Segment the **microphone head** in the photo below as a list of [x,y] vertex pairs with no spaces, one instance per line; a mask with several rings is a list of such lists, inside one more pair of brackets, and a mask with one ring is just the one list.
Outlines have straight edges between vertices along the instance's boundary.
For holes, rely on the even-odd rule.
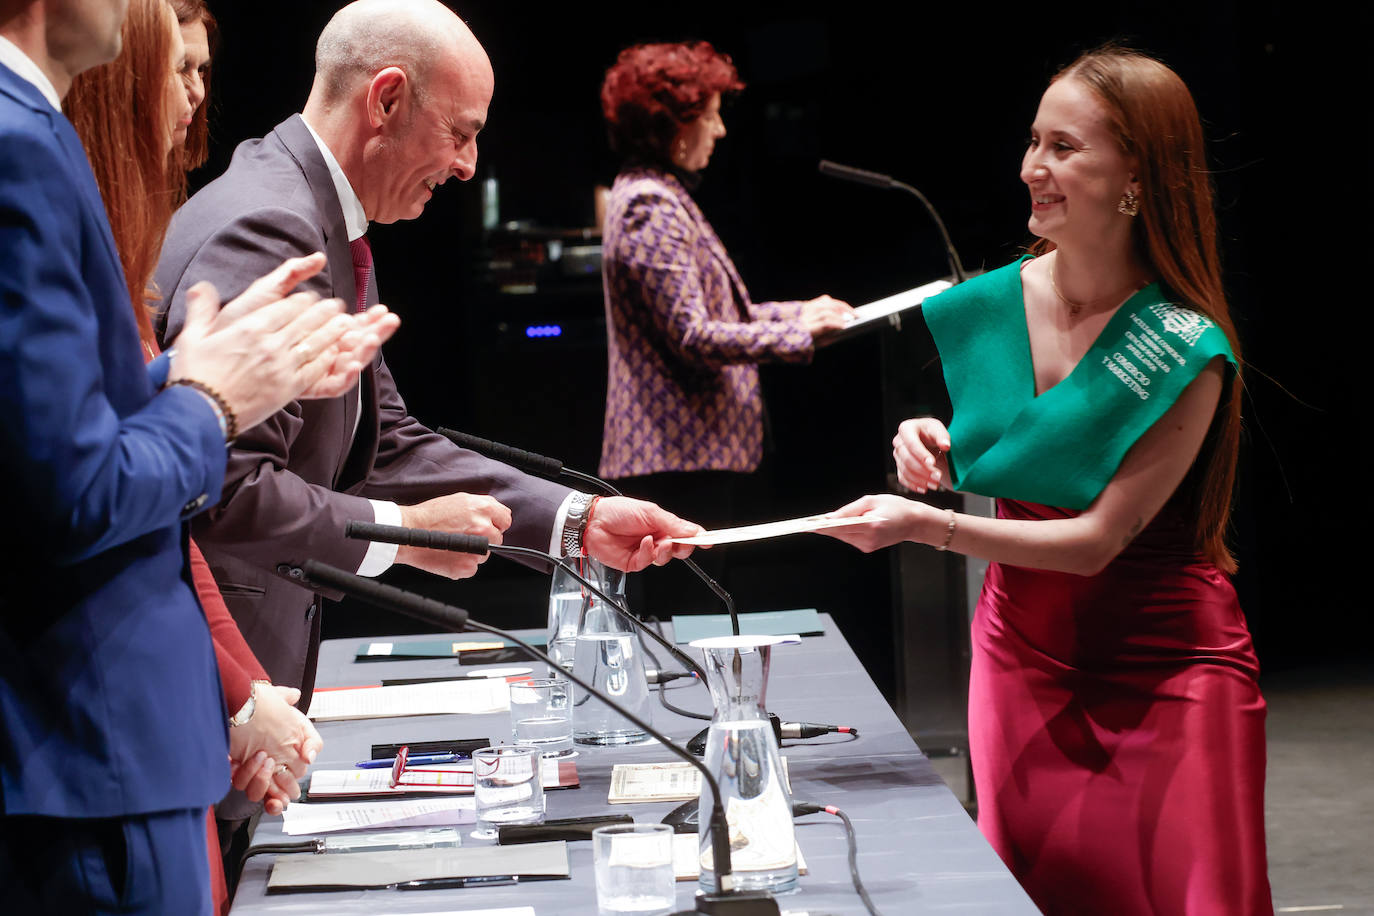
[[557,478],[563,471],[562,461],[447,428],[440,427],[435,431],[460,447],[512,466],[527,473],[550,478]]
[[490,549],[489,541],[483,536],[424,529],[418,529],[349,520],[345,522],[344,535],[349,538],[424,548],[486,555]]
[[820,160],[818,168],[821,173],[836,178],[886,189],[894,186],[894,180],[887,175],[840,164],[827,160]]

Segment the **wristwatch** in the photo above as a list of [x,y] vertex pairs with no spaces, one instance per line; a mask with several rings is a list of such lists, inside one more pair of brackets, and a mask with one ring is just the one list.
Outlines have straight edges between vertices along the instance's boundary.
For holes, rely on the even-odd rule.
[[228,721],[229,726],[234,727],[245,725],[252,719],[256,709],[256,691],[260,685],[266,684],[270,685],[270,681],[258,680],[253,680],[250,685],[250,695],[244,704]]
[[599,497],[589,494],[578,492],[570,496],[567,512],[564,519],[560,540],[563,556],[583,557],[583,536],[590,517],[593,505]]

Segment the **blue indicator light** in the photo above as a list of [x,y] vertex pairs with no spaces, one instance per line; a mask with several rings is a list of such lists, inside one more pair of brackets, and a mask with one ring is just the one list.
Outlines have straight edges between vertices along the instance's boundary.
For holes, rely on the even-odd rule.
[[529,338],[538,338],[559,337],[562,333],[562,328],[558,325],[534,325],[525,327],[525,335]]

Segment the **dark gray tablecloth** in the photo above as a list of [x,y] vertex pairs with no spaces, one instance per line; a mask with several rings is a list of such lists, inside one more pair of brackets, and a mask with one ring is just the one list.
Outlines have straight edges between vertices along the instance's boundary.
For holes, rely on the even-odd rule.
[[[861,734],[856,741],[840,735],[783,743],[795,799],[839,806],[852,817],[857,835],[860,873],[876,906],[887,916],[921,913],[1036,914],[1034,907],[899,722],[827,614],[826,634],[774,649],[767,706],[784,720],[853,725]],[[413,892],[377,891],[268,895],[264,892],[274,857],[263,854],[249,859],[234,901],[233,914],[335,914],[448,912],[494,907],[530,905],[540,914],[596,914],[590,842],[569,843],[572,879],[493,888]],[[325,745],[316,768],[346,768],[368,755],[370,744],[444,737],[490,737],[509,740],[508,715],[415,717],[320,724]],[[799,892],[779,899],[782,910],[822,914],[863,913],[863,907],[850,881],[844,830],[837,817],[819,813],[797,820],[797,837],[810,873],[801,877]],[[667,761],[675,758],[658,746],[581,750],[577,761],[582,787],[547,793],[548,818],[628,812],[641,822],[659,821],[674,805],[606,805],[610,768],[614,763]],[[326,686],[376,684],[383,678],[422,677],[459,672],[454,661],[354,661],[361,638],[325,642],[321,650],[318,682]],[[686,741],[706,724],[668,711],[655,701],[653,723],[675,740]],[[683,679],[669,684],[669,697],[677,706],[709,713],[711,703],[704,687]],[[254,837],[255,844],[285,841],[280,818],[263,818]],[[679,882],[677,908],[689,909],[696,882]],[[656,649],[664,668],[678,667]],[[431,637],[396,637],[400,642]]]

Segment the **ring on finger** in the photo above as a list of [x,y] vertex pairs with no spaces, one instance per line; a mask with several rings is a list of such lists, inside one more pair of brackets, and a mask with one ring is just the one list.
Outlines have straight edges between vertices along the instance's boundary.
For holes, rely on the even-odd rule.
[[285,773],[289,771],[288,765],[284,764],[279,764],[276,770],[276,773],[281,774]]
[[300,343],[293,347],[291,351],[295,359],[296,369],[301,368],[307,364],[314,358],[308,345],[304,343]]

